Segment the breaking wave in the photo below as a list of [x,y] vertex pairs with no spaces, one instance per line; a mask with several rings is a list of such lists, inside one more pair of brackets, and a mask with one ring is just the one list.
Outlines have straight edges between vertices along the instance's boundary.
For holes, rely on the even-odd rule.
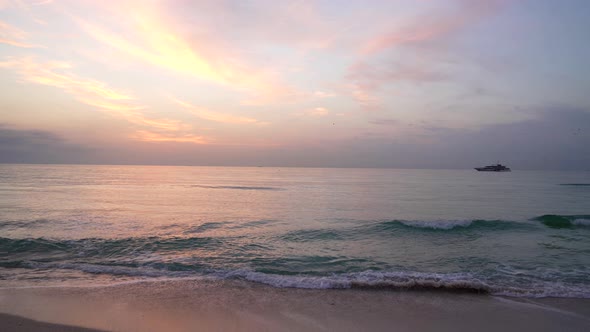
[[430,221],[418,220],[394,220],[381,222],[373,226],[377,230],[386,230],[409,229],[428,231],[441,231],[464,230],[511,230],[527,228],[534,226],[531,222],[526,220],[520,221],[494,220],[476,220],[434,220]]
[[572,228],[578,226],[590,226],[590,215],[543,215],[532,219],[538,221],[551,228]]
[[[107,266],[98,264],[74,263],[29,263],[27,268],[36,269],[44,268],[72,270],[93,274],[105,274],[115,276],[134,277],[144,281],[152,281],[176,279],[197,279],[206,278],[216,280],[243,280],[279,288],[320,289],[359,289],[383,291],[439,291],[455,293],[468,293],[496,295],[515,297],[540,297],[590,298],[590,285],[561,282],[559,275],[552,275],[553,279],[540,279],[530,276],[506,277],[499,279],[497,275],[488,276],[471,273],[431,273],[404,271],[365,271],[321,276],[299,275],[286,275],[267,273],[243,269],[233,270],[212,270],[204,272],[186,271],[176,271],[164,268],[144,267]],[[578,276],[584,276],[586,272],[580,271]]]

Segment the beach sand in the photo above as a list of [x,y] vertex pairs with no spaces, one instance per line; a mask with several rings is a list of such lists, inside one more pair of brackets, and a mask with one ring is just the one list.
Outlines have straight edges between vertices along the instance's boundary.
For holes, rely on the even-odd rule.
[[0,331],[82,331],[86,330],[53,325],[58,324],[110,331],[499,331],[590,331],[590,299],[518,299],[476,294],[429,291],[361,290],[314,290],[278,288],[242,281],[175,280],[128,283],[110,286],[15,288],[0,289],[0,312],[9,315],[0,315]]
[[99,332],[99,330],[91,329],[87,329],[79,327],[56,324],[47,323],[10,315],[0,314],[0,326],[2,331],[7,332],[30,332],[38,331],[47,332]]

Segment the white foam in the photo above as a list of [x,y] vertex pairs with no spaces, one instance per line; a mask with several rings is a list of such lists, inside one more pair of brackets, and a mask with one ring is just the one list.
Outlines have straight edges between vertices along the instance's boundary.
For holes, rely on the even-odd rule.
[[573,225],[580,226],[590,226],[590,219],[574,219],[572,222]]
[[[89,273],[127,276],[156,281],[169,278],[173,280],[189,278],[224,279],[240,279],[279,288],[330,289],[365,288],[406,289],[438,289],[450,291],[468,291],[489,293],[493,295],[498,295],[514,297],[530,297],[534,298],[551,297],[590,298],[590,286],[583,284],[574,284],[557,281],[559,277],[563,277],[563,272],[540,270],[534,273],[535,277],[523,275],[515,272],[503,271],[502,275],[514,275],[514,278],[495,280],[497,276],[484,277],[468,273],[438,273],[395,271],[369,271],[323,276],[288,275],[268,274],[245,269],[218,271],[211,271],[204,273],[189,271],[172,271],[145,266],[138,267],[111,266],[77,263],[47,263],[31,262],[26,264],[33,268],[68,269]],[[581,275],[587,275],[587,270],[571,271],[569,277],[574,278]]]
[[582,285],[567,285],[557,282],[539,281],[524,287],[516,285],[504,285],[480,279],[469,273],[439,273],[367,271],[355,273],[326,276],[291,276],[268,274],[245,270],[236,270],[217,274],[218,278],[229,279],[237,278],[281,288],[326,289],[371,288],[414,289],[416,288],[482,292],[503,296],[539,298],[547,297],[590,298],[590,288]]
[[437,221],[399,221],[403,224],[407,226],[419,228],[425,228],[436,229],[449,230],[458,227],[467,227],[472,224],[472,220],[441,220]]
[[218,274],[221,278],[241,278],[250,281],[281,288],[326,289],[339,289],[356,287],[361,288],[383,287],[384,288],[441,288],[450,289],[457,288],[487,291],[489,289],[488,285],[469,274],[465,273],[452,273],[448,274],[430,273],[408,272],[390,272],[368,271],[363,272],[328,276],[291,276],[268,274],[258,272],[243,270],[237,270]]

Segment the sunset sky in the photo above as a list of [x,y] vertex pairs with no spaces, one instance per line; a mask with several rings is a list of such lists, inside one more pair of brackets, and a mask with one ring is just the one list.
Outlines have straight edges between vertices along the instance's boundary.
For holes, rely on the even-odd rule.
[[172,0],[168,1],[0,0],[0,162],[210,165],[468,168],[501,161],[516,169],[590,169],[590,0],[536,0],[242,1]]

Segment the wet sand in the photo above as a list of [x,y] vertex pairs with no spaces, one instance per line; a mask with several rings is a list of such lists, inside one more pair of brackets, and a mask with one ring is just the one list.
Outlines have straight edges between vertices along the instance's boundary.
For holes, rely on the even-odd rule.
[[523,299],[499,297],[486,295],[429,291],[341,290],[282,289],[246,282],[236,281],[176,280],[172,281],[145,282],[96,287],[69,287],[0,289],[0,312],[21,317],[0,315],[0,330],[9,331],[17,325],[19,331],[83,331],[87,330],[51,325],[58,324],[109,331],[492,331],[590,331],[590,299]]
[[10,315],[0,314],[0,326],[4,332],[31,332],[35,331],[48,332],[100,332],[99,330],[87,329],[79,327],[55,324],[47,323]]

